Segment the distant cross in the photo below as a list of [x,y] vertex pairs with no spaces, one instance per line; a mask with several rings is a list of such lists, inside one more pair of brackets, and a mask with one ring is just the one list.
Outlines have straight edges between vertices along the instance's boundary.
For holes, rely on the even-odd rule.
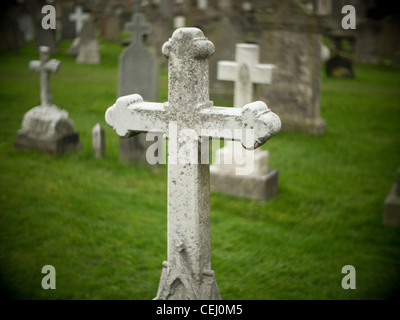
[[[235,61],[218,61],[217,76],[218,80],[234,81],[234,107],[239,108],[249,103],[254,99],[253,94],[255,85],[260,84],[271,84],[273,73],[275,66],[272,64],[259,64],[259,46],[255,44],[236,44]],[[222,149],[218,150],[216,154],[216,159],[221,163],[225,162],[234,154],[234,161],[229,169],[232,170],[237,168],[242,171],[234,171],[237,173],[248,174],[240,168],[252,158],[258,158],[256,164],[256,170],[252,173],[261,174],[260,170],[266,170],[268,159],[268,155],[267,151],[256,150],[250,151],[244,151],[237,142],[227,141]],[[261,160],[261,155],[262,153],[265,159]],[[259,161],[264,164],[261,167]],[[228,169],[228,166],[223,167]]]
[[147,24],[144,14],[140,13],[135,13],[132,17],[132,21],[129,22],[125,24],[125,31],[128,33],[134,34],[135,43],[138,44],[142,42],[143,38],[143,36],[147,35],[151,33],[151,26],[148,22]]
[[75,21],[76,36],[77,35],[79,35],[83,27],[84,22],[88,20],[90,18],[90,14],[86,13],[84,13],[81,6],[76,6],[75,8],[75,12],[70,14],[69,16],[69,20],[71,21]]
[[253,97],[253,86],[256,84],[271,84],[273,72],[275,66],[271,64],[259,64],[259,46],[254,44],[236,44],[235,61],[218,61],[217,77],[219,80],[234,81],[235,85],[234,92],[234,107],[240,107],[252,101]]
[[41,91],[40,95],[41,101],[41,106],[51,106],[52,104],[50,84],[50,74],[53,72],[58,72],[61,66],[61,62],[54,59],[50,60],[50,48],[42,45],[39,49],[40,61],[36,60],[29,62],[29,69],[36,72],[40,72],[40,83]]
[[[277,115],[270,111],[264,102],[259,101],[248,104],[242,108],[234,108],[214,107],[209,98],[208,59],[214,52],[214,46],[198,28],[182,28],[175,31],[169,41],[163,45],[162,52],[168,58],[169,68],[169,82],[168,103],[144,102],[140,95],[136,94],[120,97],[105,113],[106,122],[121,136],[127,136],[144,132],[165,132],[168,137],[168,261],[163,263],[163,269],[156,299],[221,299],[211,266],[210,223],[210,177],[208,160],[203,162],[203,148],[209,144],[209,138],[240,140],[245,148],[257,148],[280,130],[280,120]],[[254,134],[251,140],[247,135],[250,128]]]

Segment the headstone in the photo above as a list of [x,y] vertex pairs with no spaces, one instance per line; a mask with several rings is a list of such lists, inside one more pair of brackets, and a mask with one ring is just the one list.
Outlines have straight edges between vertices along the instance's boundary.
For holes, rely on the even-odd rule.
[[93,153],[94,157],[99,159],[103,157],[105,153],[105,147],[106,149],[105,140],[105,132],[104,130],[98,122],[93,128],[92,131],[92,145]]
[[[138,94],[121,97],[106,111],[106,122],[121,136],[143,132],[165,132],[168,136],[168,260],[164,262],[156,300],[177,299],[221,299],[213,272],[211,268],[209,171],[208,154],[203,150],[209,146],[209,138],[220,139],[228,138],[242,141],[243,146],[250,149],[258,147],[280,130],[280,119],[268,109],[266,105],[260,101],[248,104],[242,108],[232,108],[214,107],[209,99],[208,66],[208,58],[213,54],[214,46],[198,28],[182,28],[175,31],[169,41],[165,43],[162,50],[169,63],[169,83],[168,102],[164,103],[145,102]],[[252,126],[254,131],[245,130],[246,126]],[[247,135],[249,131],[254,133],[252,139]],[[238,135],[231,135],[236,130]]]
[[80,34],[79,46],[77,58],[77,63],[90,64],[98,64],[100,61],[100,57],[97,38],[95,24],[91,18],[85,24]]
[[357,32],[356,51],[356,61],[360,63],[371,64],[376,64],[380,63],[380,47],[379,49],[380,41],[380,27],[379,22],[375,21],[371,19],[365,19],[358,22],[356,28]]
[[[118,97],[130,94],[137,92],[141,92],[145,101],[156,101],[158,88],[158,61],[154,53],[143,43],[143,36],[150,34],[151,30],[150,24],[147,23],[144,14],[140,13],[135,13],[132,18],[132,21],[126,25],[126,32],[133,33],[130,45],[124,50],[119,59],[119,84]],[[146,158],[146,151],[153,142],[146,140],[146,134],[141,134],[133,137],[125,138],[120,138],[120,159],[123,161],[132,161],[141,164],[149,164]],[[159,151],[163,150],[160,144]],[[160,137],[159,142],[161,145],[161,139]]]
[[32,17],[28,14],[25,13],[25,14],[20,15],[18,19],[18,22],[20,30],[23,32],[24,38],[26,42],[32,42],[34,38],[34,31]]
[[[256,150],[244,152],[239,143],[235,142],[227,141],[224,147],[216,151],[216,164],[211,166],[210,170],[211,174],[211,190],[217,191],[226,194],[246,198],[264,201],[269,199],[277,194],[278,190],[278,170],[269,170],[268,165],[269,152],[265,150]],[[259,46],[254,44],[236,44],[236,61],[220,61],[218,64],[218,78],[222,80],[234,82],[234,107],[238,108],[249,103],[253,100],[253,87],[259,84],[271,84],[274,65],[259,63]]]
[[210,94],[213,100],[218,101],[233,101],[233,83],[225,81],[219,81],[217,78],[217,69],[218,62],[223,60],[230,61],[235,59],[235,52],[233,49],[237,43],[243,43],[244,38],[238,25],[235,26],[233,21],[231,19],[229,13],[222,15],[219,21],[211,27],[208,37],[214,44],[216,48],[216,53],[210,59]]
[[79,36],[82,29],[86,21],[88,21],[90,18],[90,14],[88,13],[84,13],[82,7],[80,6],[76,6],[75,8],[75,12],[70,14],[69,16],[69,20],[73,22],[75,22],[75,28],[76,36]]
[[73,129],[73,123],[68,117],[68,112],[64,110],[60,110],[56,105],[52,104],[52,100],[50,86],[50,73],[57,72],[60,68],[60,60],[49,59],[50,53],[50,48],[46,47],[39,47],[41,61],[30,61],[29,68],[33,71],[40,72],[40,98],[41,102],[40,106],[35,107],[28,111],[24,116],[21,129],[17,132],[17,140],[15,144],[15,148],[26,149],[37,149],[50,154],[60,155],[68,151],[79,149],[81,145],[79,141],[79,133]]
[[384,216],[383,221],[385,225],[400,228],[400,167],[397,173],[397,180],[395,184],[392,188],[389,194],[385,200],[384,206],[385,206],[384,212]]
[[105,30],[104,39],[108,41],[120,41],[121,36],[120,33],[120,20],[119,16],[115,15],[110,15],[106,17],[106,19],[105,24],[106,22]]
[[253,2],[255,18],[254,24],[258,28],[254,28],[255,38],[260,46],[261,60],[276,64],[276,69],[274,73],[274,82],[272,86],[260,85],[260,98],[273,105],[282,122],[282,129],[286,131],[293,131],[314,134],[323,134],[326,129],[326,124],[320,115],[321,58],[322,29],[318,18],[297,1],[291,0],[272,0],[268,1]]
[[353,62],[348,58],[344,57],[340,55],[335,55],[335,56],[329,59],[326,63],[326,73],[328,77],[350,78],[354,78]]

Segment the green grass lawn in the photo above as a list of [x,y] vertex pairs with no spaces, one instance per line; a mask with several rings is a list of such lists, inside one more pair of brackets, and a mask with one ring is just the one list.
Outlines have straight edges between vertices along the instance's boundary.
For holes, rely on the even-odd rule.
[[[117,135],[104,123],[105,110],[116,100],[118,57],[122,49],[118,44],[101,42],[101,65],[77,65],[74,59],[65,55],[69,42],[62,42],[60,53],[52,56],[63,61],[60,73],[52,76],[53,102],[61,108],[66,109],[80,134],[83,150],[59,158],[33,151],[14,150],[13,145],[25,111],[39,104],[39,75],[28,70],[28,60],[38,59],[38,53],[32,44],[17,53],[0,53],[0,282],[3,294],[17,299],[151,299],[155,297],[162,268],[162,261],[167,259],[167,191],[165,166],[155,173],[145,168],[119,162],[119,141]],[[328,79],[323,75],[321,113],[328,125],[326,134],[319,136],[291,133],[280,133],[261,148],[270,150],[270,167],[279,169],[279,195],[267,204],[212,193],[211,200],[212,267],[223,299],[388,299],[398,292],[400,281],[400,230],[382,226],[383,202],[395,181],[397,169],[400,165],[400,70],[389,67],[356,65],[356,79]],[[93,159],[91,147],[91,129],[98,121],[106,130],[107,155],[101,160]],[[344,290],[341,286],[343,265],[353,265],[356,269],[356,290]],[[42,290],[43,265],[53,265],[56,269],[56,290]],[[167,77],[164,72],[160,78],[160,101],[167,101]]]

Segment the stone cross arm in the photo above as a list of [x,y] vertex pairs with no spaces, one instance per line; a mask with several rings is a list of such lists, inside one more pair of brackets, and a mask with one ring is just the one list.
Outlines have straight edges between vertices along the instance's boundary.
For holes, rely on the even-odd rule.
[[[242,108],[213,107],[211,103],[198,107],[198,121],[195,123],[188,122],[187,129],[193,129],[198,135],[198,137],[240,141],[245,149],[254,149],[259,147],[280,130],[281,124],[279,117],[268,109],[267,105],[263,102],[257,101],[246,105]],[[161,132],[168,133],[169,122],[176,120],[170,115],[169,103],[160,103],[144,102],[141,96],[136,94],[121,97],[106,112],[106,121],[116,132],[120,136],[128,136],[144,132]]]
[[61,67],[61,63],[59,60],[53,59],[48,61],[43,64],[43,62],[38,60],[34,60],[29,62],[29,69],[32,71],[40,72],[42,69],[40,68],[44,68],[44,71],[51,72],[57,72],[59,71]]

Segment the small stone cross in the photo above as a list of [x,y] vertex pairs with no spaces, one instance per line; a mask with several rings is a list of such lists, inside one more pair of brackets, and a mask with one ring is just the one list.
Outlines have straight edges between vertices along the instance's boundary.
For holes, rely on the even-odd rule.
[[259,64],[259,46],[254,44],[236,44],[235,61],[218,61],[217,78],[220,80],[233,81],[235,82],[234,95],[234,107],[241,107],[253,100],[253,84],[271,84],[273,72],[275,66],[271,64]]
[[75,21],[75,26],[76,34],[79,35],[83,27],[84,22],[88,20],[90,18],[90,14],[86,13],[84,13],[81,6],[78,6],[75,8],[75,12],[70,14],[69,16],[69,20],[71,21]]
[[[241,108],[233,108],[215,107],[209,99],[208,59],[214,52],[214,46],[204,35],[202,31],[196,28],[180,28],[175,31],[169,41],[163,45],[162,52],[168,58],[169,78],[168,103],[144,102],[140,95],[136,94],[120,97],[107,111],[105,117],[107,123],[122,137],[143,132],[165,132],[168,138],[168,261],[163,263],[163,269],[156,299],[221,299],[211,266],[210,217],[210,177],[208,160],[203,162],[203,147],[208,146],[210,138],[219,139],[232,139],[241,141],[245,148],[257,148],[278,132],[281,125],[279,117],[268,109],[265,103],[259,101],[248,104]],[[247,134],[250,130],[254,135]]]
[[151,33],[151,26],[148,22],[147,24],[144,14],[140,13],[135,13],[132,17],[132,21],[129,22],[125,24],[125,31],[129,33],[134,34],[133,38],[136,39],[134,43],[138,44],[142,42],[143,38],[143,36],[147,35]]
[[45,46],[39,47],[40,61],[36,60],[29,62],[29,69],[33,71],[40,72],[40,83],[41,91],[40,95],[41,101],[41,106],[52,106],[52,99],[50,85],[50,74],[53,72],[59,72],[61,65],[61,61],[53,59],[51,60],[49,59],[50,55],[50,48]]

